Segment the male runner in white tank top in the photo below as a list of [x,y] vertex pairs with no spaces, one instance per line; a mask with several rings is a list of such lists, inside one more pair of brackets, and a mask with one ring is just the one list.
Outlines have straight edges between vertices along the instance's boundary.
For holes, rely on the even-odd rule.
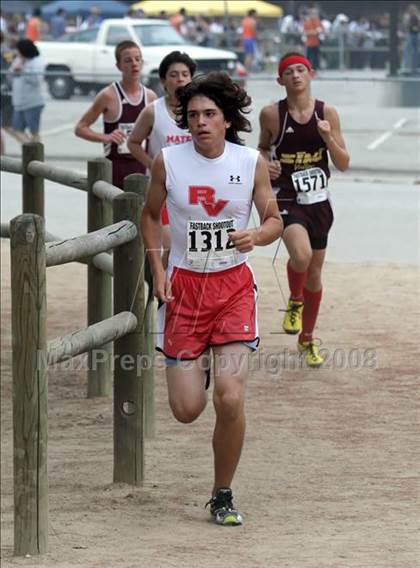
[[[166,355],[169,403],[176,419],[185,423],[193,422],[203,411],[207,403],[206,382],[210,348],[214,358],[214,382],[213,401],[216,413],[216,422],[213,437],[214,465],[214,481],[210,509],[214,522],[223,525],[242,525],[242,516],[233,506],[231,483],[240,458],[245,429],[244,399],[250,349],[255,348],[258,341],[255,298],[256,288],[252,272],[247,263],[247,255],[254,247],[270,244],[281,235],[283,226],[271,187],[267,163],[256,151],[242,146],[237,132],[250,130],[250,125],[244,114],[251,101],[247,94],[224,73],[212,73],[196,79],[178,91],[181,110],[176,122],[183,128],[189,128],[193,141],[163,149],[153,162],[149,189],[142,217],[142,230],[154,277],[155,292],[161,305],[159,309],[159,349]],[[166,273],[160,256],[160,210],[166,200],[173,239]],[[254,202],[262,223],[257,229],[247,229],[249,217]]]
[[[183,143],[191,140],[191,135],[185,129],[181,129],[177,124],[175,118],[175,110],[179,104],[176,94],[176,90],[190,82],[196,70],[197,64],[186,54],[179,51],[173,51],[164,58],[159,67],[159,76],[166,95],[157,99],[143,110],[138,117],[132,132],[128,140],[128,147],[132,155],[147,168],[150,170],[153,158],[165,147]],[[164,252],[165,264],[167,263],[167,257],[170,247],[170,236],[169,221],[166,206],[163,206],[161,215],[162,229],[162,244]],[[147,152],[143,146],[144,140],[148,140]]]

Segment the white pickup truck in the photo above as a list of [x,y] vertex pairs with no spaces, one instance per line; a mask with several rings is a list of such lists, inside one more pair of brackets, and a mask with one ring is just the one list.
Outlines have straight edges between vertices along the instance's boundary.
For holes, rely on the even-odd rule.
[[118,78],[120,75],[115,66],[114,50],[116,45],[123,40],[133,40],[141,46],[144,61],[143,80],[145,84],[155,89],[159,87],[158,70],[161,59],[174,50],[185,52],[198,63],[198,72],[205,72],[223,70],[243,81],[247,73],[234,52],[198,46],[186,42],[166,20],[122,18],[124,19],[105,19],[99,26],[65,35],[60,41],[41,41],[37,43],[40,52],[45,64],[46,77],[50,93],[55,99],[67,99],[72,96],[76,87],[86,94],[93,88],[98,88]]

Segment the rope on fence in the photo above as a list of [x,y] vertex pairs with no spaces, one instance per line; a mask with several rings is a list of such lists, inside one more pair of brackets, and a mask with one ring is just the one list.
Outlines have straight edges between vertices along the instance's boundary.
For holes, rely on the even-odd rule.
[[123,193],[123,191],[115,186],[105,181],[100,180],[93,183],[93,191],[96,196],[101,199],[111,202],[114,198]]
[[112,249],[122,244],[129,242],[135,238],[137,234],[137,229],[133,222],[127,221],[122,221],[94,232],[61,241],[47,243],[46,248],[46,266],[54,266],[78,260],[78,259],[92,256]]
[[125,311],[88,327],[54,339],[48,343],[47,350],[47,365],[55,364],[90,350],[95,349],[111,341],[118,339],[135,330],[137,326],[137,318],[131,312]]
[[87,191],[87,177],[74,171],[50,165],[46,163],[37,160],[33,160],[28,164],[27,169],[29,173],[34,176],[38,176],[63,185],[75,188],[80,190]]
[[0,165],[1,171],[7,172],[11,173],[22,174],[23,171],[22,160],[20,159],[4,156],[2,156],[0,161]]

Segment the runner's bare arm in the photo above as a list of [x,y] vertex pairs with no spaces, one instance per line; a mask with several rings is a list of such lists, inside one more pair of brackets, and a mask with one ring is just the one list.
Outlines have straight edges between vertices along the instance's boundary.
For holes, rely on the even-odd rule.
[[132,155],[140,162],[150,169],[152,163],[152,159],[142,147],[143,142],[150,134],[153,127],[154,119],[154,105],[147,105],[142,111],[137,118],[133,129],[128,139],[127,145]]
[[260,113],[259,117],[260,127],[260,134],[258,146],[258,149],[263,157],[268,163],[268,167],[271,179],[277,179],[281,172],[281,163],[277,160],[272,160],[272,143],[276,136],[272,128],[278,126],[278,120],[277,109],[275,105],[271,105],[263,108]]
[[272,111],[271,106],[263,107],[259,115],[260,131],[258,146],[258,149],[263,157],[269,162],[271,158],[271,151],[272,141],[274,137],[273,133],[271,129],[272,117]]
[[116,129],[112,133],[108,134],[96,132],[91,128],[91,125],[96,122],[100,115],[106,113],[110,102],[108,88],[105,88],[96,96],[93,103],[87,111],[76,124],[74,132],[79,137],[92,142],[97,142],[101,143],[112,142],[119,144],[123,142],[126,136],[120,131]]
[[147,107],[152,102],[158,98],[156,93],[152,90],[148,88],[144,87],[146,89],[147,95]]
[[326,144],[332,161],[337,168],[341,171],[348,169],[350,159],[341,131],[340,123],[338,114],[335,108],[325,104],[324,113],[324,120],[318,120],[317,123],[319,133]]
[[236,247],[239,251],[244,253],[249,252],[256,246],[263,246],[269,244],[281,236],[283,229],[283,222],[280,216],[276,199],[271,187],[268,169],[266,161],[259,155],[256,168],[253,198],[254,202],[260,217],[260,227],[241,231],[237,231],[230,233],[229,237],[234,243]]
[[172,300],[169,283],[166,278],[161,256],[161,228],[160,215],[161,209],[165,201],[167,193],[165,185],[166,173],[162,152],[154,160],[152,164],[150,181],[148,188],[147,195],[141,218],[141,229],[146,249],[152,270],[154,283],[155,294],[162,302],[168,302]]

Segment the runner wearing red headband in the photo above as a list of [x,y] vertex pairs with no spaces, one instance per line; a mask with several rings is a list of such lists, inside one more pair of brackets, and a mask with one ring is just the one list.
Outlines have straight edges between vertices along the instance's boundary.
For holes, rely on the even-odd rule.
[[333,221],[328,184],[330,175],[328,157],[339,170],[344,171],[349,167],[349,156],[341,132],[338,114],[334,107],[311,97],[310,88],[313,72],[310,62],[298,52],[289,52],[279,62],[277,83],[286,89],[286,98],[263,108],[260,114],[260,130],[259,151],[269,163],[270,176],[284,224],[283,239],[289,254],[287,269],[290,296],[283,324],[284,331],[289,334],[298,334],[298,350],[304,354],[307,366],[318,367],[324,362],[318,346],[312,339],[322,295],[321,271],[325,257],[329,230]]

